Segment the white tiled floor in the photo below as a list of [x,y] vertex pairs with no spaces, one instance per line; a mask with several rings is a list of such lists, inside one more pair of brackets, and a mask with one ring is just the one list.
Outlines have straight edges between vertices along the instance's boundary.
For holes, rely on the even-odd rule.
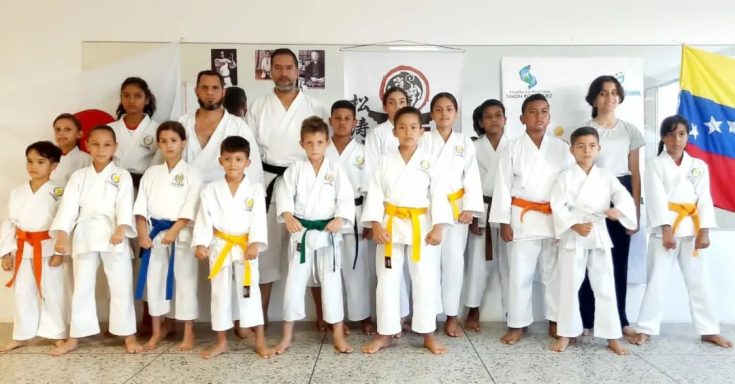
[[[361,354],[359,347],[368,339],[355,329],[349,339],[357,351],[350,355],[340,355],[331,348],[331,337],[315,330],[312,323],[298,324],[295,345],[284,355],[268,360],[259,359],[252,351],[250,341],[231,340],[231,352],[209,360],[202,359],[198,353],[215,338],[204,323],[197,325],[197,348],[192,352],[179,352],[174,338],[162,343],[156,351],[135,355],[126,355],[119,340],[102,336],[83,341],[80,349],[66,356],[55,358],[46,355],[47,343],[39,342],[0,356],[0,383],[241,383],[514,383],[691,383],[724,384],[735,383],[735,352],[700,343],[690,324],[670,324],[663,327],[662,335],[643,347],[630,346],[632,354],[628,356],[616,356],[606,350],[604,341],[584,338],[562,355],[548,350],[550,341],[545,334],[545,324],[535,324],[518,346],[504,346],[497,341],[505,329],[501,323],[485,323],[481,334],[472,333],[456,339],[440,336],[440,340],[449,347],[448,355],[434,356],[421,348],[421,337],[411,334],[395,341],[393,346],[373,356]],[[275,323],[268,332],[268,344],[276,344],[281,325]],[[0,343],[8,342],[11,332],[11,324],[0,324]],[[735,325],[725,325],[722,333],[735,340]]]

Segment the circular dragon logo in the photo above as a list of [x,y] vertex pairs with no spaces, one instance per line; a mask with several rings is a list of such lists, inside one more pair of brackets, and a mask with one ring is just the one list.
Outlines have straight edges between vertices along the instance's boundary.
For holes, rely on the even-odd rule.
[[379,94],[381,101],[386,90],[393,87],[401,88],[405,90],[408,96],[407,104],[421,110],[428,102],[430,91],[429,82],[425,75],[419,70],[410,66],[401,65],[394,68],[387,72],[381,81]]

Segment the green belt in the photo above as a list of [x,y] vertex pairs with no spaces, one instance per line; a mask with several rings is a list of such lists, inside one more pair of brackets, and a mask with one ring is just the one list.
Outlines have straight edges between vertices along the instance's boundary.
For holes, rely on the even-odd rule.
[[[333,218],[321,220],[308,220],[297,217],[295,217],[301,224],[304,228],[304,232],[301,239],[300,260],[301,264],[305,263],[306,251],[306,236],[309,230],[314,230],[323,231],[327,225]],[[336,268],[336,250],[334,250],[335,254],[335,259],[333,262],[334,265],[333,268]],[[333,234],[329,234],[332,236],[332,244],[334,249],[334,239]]]

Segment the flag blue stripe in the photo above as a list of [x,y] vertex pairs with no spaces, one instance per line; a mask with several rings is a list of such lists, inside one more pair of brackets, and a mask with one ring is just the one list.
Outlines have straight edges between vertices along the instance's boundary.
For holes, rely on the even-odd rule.
[[[695,144],[703,150],[712,153],[733,158],[735,158],[735,108],[719,104],[711,100],[693,95],[688,91],[682,90],[679,99],[679,108],[678,113],[689,121],[692,127],[696,126],[699,134],[696,137],[690,134],[689,141]],[[722,123],[719,126],[721,132],[714,132],[710,134],[710,128],[704,124],[709,123],[712,118]],[[733,132],[730,132],[730,127],[729,122],[734,125]]]

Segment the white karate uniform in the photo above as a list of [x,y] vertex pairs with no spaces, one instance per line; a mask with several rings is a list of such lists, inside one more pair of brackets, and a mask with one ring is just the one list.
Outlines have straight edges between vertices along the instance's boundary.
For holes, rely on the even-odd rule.
[[[332,324],[342,322],[344,309],[342,297],[341,266],[342,262],[341,249],[342,236],[340,232],[332,234],[325,231],[313,230],[307,231],[303,243],[302,239],[305,230],[290,235],[288,266],[284,296],[284,321],[302,320],[306,316],[304,296],[309,276],[317,279],[321,286],[322,306],[325,322]],[[276,194],[278,221],[283,222],[283,213],[290,212],[295,217],[307,220],[323,220],[340,217],[346,225],[352,225],[355,217],[354,193],[347,176],[340,166],[325,157],[317,173],[308,160],[296,162],[287,169],[283,176],[283,182]],[[305,247],[305,263],[300,263],[301,247]]]
[[[20,265],[14,265],[15,281],[13,286],[15,299],[13,334],[13,340],[23,341],[38,336],[50,339],[65,339],[67,335],[66,323],[67,309],[64,300],[64,275],[62,266],[53,267],[49,266],[50,258],[53,254],[53,239],[48,239],[40,241],[41,253],[41,272],[40,291],[35,280],[33,260],[34,248],[30,241],[23,242],[22,259]],[[36,192],[32,192],[29,181],[11,190],[8,207],[8,218],[0,224],[0,255],[10,254],[14,264],[18,248],[16,230],[27,232],[42,232],[49,229],[64,190],[50,181],[42,185]]]
[[159,123],[153,120],[147,114],[135,130],[128,129],[125,124],[123,115],[120,119],[108,125],[114,129],[118,144],[115,156],[115,160],[116,164],[132,173],[139,174],[143,174],[151,164],[158,148],[156,138],[156,133]]
[[126,336],[136,333],[136,318],[133,304],[132,257],[129,241],[125,239],[118,245],[111,244],[110,239],[118,226],[125,226],[124,236],[128,238],[137,237],[132,213],[133,197],[133,188],[131,176],[127,171],[112,162],[98,173],[91,165],[73,173],[65,189],[65,193],[51,227],[51,231],[65,231],[72,239],[74,287],[71,311],[71,323],[70,336],[74,338],[84,337],[96,334],[100,332],[96,309],[95,290],[97,272],[101,259],[108,282],[110,294],[109,332],[115,335]]
[[229,136],[239,136],[244,138],[250,143],[250,164],[244,174],[249,177],[251,181],[260,183],[263,179],[263,175],[260,150],[252,129],[242,119],[223,110],[223,116],[206,145],[203,148],[197,137],[195,129],[196,119],[196,111],[181,117],[178,121],[185,127],[188,140],[184,157],[189,165],[198,170],[204,184],[223,178],[225,173],[219,164],[220,148],[222,141]]
[[678,263],[688,290],[691,314],[695,328],[700,335],[714,335],[720,333],[719,321],[716,314],[715,306],[705,253],[694,256],[696,234],[692,217],[686,217],[681,220],[674,234],[676,245],[675,249],[667,250],[663,247],[661,227],[667,225],[673,226],[678,214],[668,208],[668,203],[696,204],[701,228],[716,228],[716,222],[714,209],[710,192],[709,173],[707,165],[701,160],[684,153],[681,164],[677,165],[668,153],[664,151],[648,163],[644,189],[650,237],[649,242],[647,284],[637,324],[638,331],[650,335],[658,335],[664,310],[664,296],[668,278],[672,272],[674,264]]
[[[467,260],[465,268],[464,289],[465,306],[472,308],[477,308],[481,306],[489,275],[488,268],[495,267],[491,270],[497,273],[500,282],[501,290],[500,294],[503,313],[507,312],[508,274],[508,264],[507,245],[500,236],[498,224],[488,225],[487,221],[490,204],[484,204],[484,209],[477,225],[484,230],[480,236],[469,233],[467,243]],[[483,136],[474,142],[478,167],[482,184],[483,195],[492,198],[499,153],[508,141],[505,136],[501,137],[497,149],[493,148],[487,137]],[[488,262],[485,258],[485,231],[491,231],[493,262]]]
[[[299,143],[302,122],[307,118],[316,115],[328,122],[329,113],[318,100],[300,91],[287,110],[273,91],[256,99],[248,110],[246,117],[248,124],[253,128],[260,147],[263,162],[272,165],[283,167],[287,167],[297,161],[306,160],[306,155]],[[280,183],[276,182],[270,202],[271,206],[267,207],[268,213],[268,223],[269,245],[268,250],[260,256],[260,264],[261,282],[265,284],[280,280],[288,267],[284,255],[288,248],[288,233],[283,225],[277,222],[275,203],[275,192],[279,187]],[[268,185],[276,178],[276,174],[264,172],[264,185],[267,189]]]
[[[437,168],[438,175],[443,178],[450,194],[464,190],[464,196],[455,201],[458,210],[457,216],[464,211],[472,212],[473,216],[478,218],[482,215],[484,208],[481,181],[475,151],[475,147],[470,137],[453,130],[445,142],[438,130],[434,128],[422,136],[421,143],[426,151],[434,157]],[[447,316],[457,316],[459,312],[464,273],[464,256],[467,243],[469,225],[459,223],[455,217],[453,223],[444,230],[444,236],[441,245],[441,284],[442,306]],[[447,201],[451,202],[447,195]]]
[[393,335],[401,332],[400,285],[404,262],[408,264],[412,289],[413,308],[412,331],[423,334],[433,332],[436,327],[437,303],[440,296],[440,247],[428,245],[424,239],[434,225],[453,223],[452,213],[446,197],[448,188],[444,187],[438,175],[433,156],[419,146],[409,161],[405,162],[398,151],[384,156],[380,161],[370,181],[366,202],[361,220],[366,225],[380,221],[385,229],[389,217],[385,213],[385,203],[399,207],[428,208],[428,212],[417,216],[420,226],[420,259],[417,263],[411,259],[413,248],[413,233],[411,220],[394,217],[391,238],[392,245],[391,268],[385,267],[385,245],[378,245],[375,260],[378,279],[376,294],[377,320],[377,332],[382,335]]
[[171,301],[166,299],[166,281],[170,262],[174,262],[174,311],[171,316],[178,320],[195,320],[198,316],[197,283],[198,264],[190,245],[192,229],[201,190],[201,179],[198,173],[182,159],[170,171],[166,163],[151,166],[143,175],[133,210],[134,215],[144,217],[148,223],[149,232],[152,227],[151,219],[175,221],[188,218],[191,222],[180,230],[176,239],[174,260],[170,260],[170,245],[163,245],[161,242],[167,231],[161,231],[153,240],[146,283],[146,298],[150,314],[154,316],[161,316],[170,313]]
[[553,184],[559,173],[571,163],[572,159],[568,145],[559,139],[545,135],[539,148],[525,132],[519,137],[509,141],[506,147],[500,152],[489,222],[503,224],[510,224],[513,230],[513,240],[509,245],[508,328],[523,328],[533,323],[532,298],[533,281],[536,268],[540,267],[541,282],[544,287],[545,319],[556,322],[557,312],[557,254],[552,217],[536,211],[528,211],[521,222],[521,208],[512,205],[512,198],[517,197],[531,202],[544,203],[549,202]]
[[[199,245],[209,247],[209,270],[213,267],[220,253],[228,242],[213,235],[216,229],[228,235],[248,235],[248,244],[257,244],[260,253],[268,247],[263,185],[246,176],[233,196],[225,179],[216,180],[205,186],[202,191],[191,244],[193,248]],[[233,328],[233,320],[239,319],[241,327],[248,328],[264,324],[259,286],[258,259],[248,260],[244,259],[244,250],[236,244],[225,257],[223,266],[217,275],[211,279],[211,322],[213,331],[224,331]],[[250,297],[243,297],[243,288],[245,263],[249,263],[251,271]],[[233,301],[233,291],[237,293]]]
[[[355,220],[351,223],[346,223],[342,231],[343,240],[341,244],[342,264],[342,273],[346,294],[347,318],[351,321],[359,321],[370,318],[374,292],[375,282],[374,258],[368,257],[368,241],[362,237],[363,225],[359,220],[362,214],[363,205],[355,205]],[[327,148],[326,156],[332,162],[339,165],[349,180],[353,190],[355,199],[362,198],[366,192],[364,173],[365,158],[363,145],[352,139],[340,155],[332,141]]]
[[58,165],[51,175],[50,179],[58,186],[65,186],[73,172],[79,169],[87,166],[91,164],[91,158],[89,154],[80,150],[78,146],[68,153],[62,156]]
[[[595,298],[595,313],[594,336],[606,339],[617,339],[622,337],[621,325],[617,310],[617,303],[611,249],[613,245],[607,229],[605,211],[609,209],[611,202],[622,215],[618,220],[625,228],[633,230],[637,228],[636,208],[632,197],[611,171],[594,165],[587,174],[575,163],[560,174],[553,188],[551,198],[552,214],[556,235],[560,239],[558,267],[558,336],[576,337],[582,334],[583,327],[579,304],[578,293],[587,271]],[[592,229],[587,237],[581,236],[571,229],[574,224],[593,223]]]

